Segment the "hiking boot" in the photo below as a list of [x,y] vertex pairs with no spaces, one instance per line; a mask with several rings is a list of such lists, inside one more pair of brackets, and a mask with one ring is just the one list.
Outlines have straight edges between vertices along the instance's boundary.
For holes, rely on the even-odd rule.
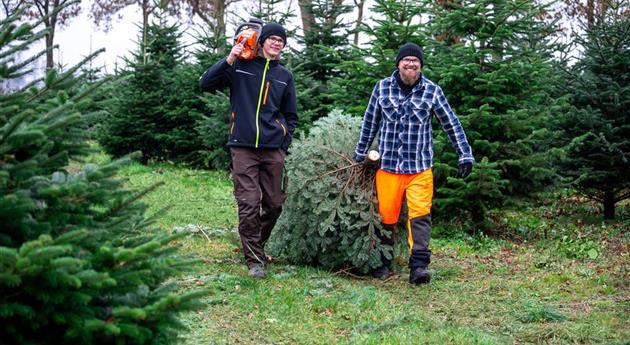
[[431,275],[429,271],[426,267],[419,267],[415,269],[414,269],[410,272],[409,281],[412,284],[418,285],[421,284],[426,284],[430,283]]
[[262,265],[254,265],[249,268],[249,272],[248,273],[250,277],[259,279],[265,277],[265,273],[264,269]]
[[388,266],[385,265],[375,269],[371,272],[372,277],[383,280],[387,279],[390,275],[390,270]]

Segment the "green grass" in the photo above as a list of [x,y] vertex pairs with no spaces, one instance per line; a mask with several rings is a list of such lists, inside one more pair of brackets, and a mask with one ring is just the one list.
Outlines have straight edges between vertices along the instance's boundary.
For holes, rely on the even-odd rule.
[[[545,343],[550,344],[627,344],[630,339],[630,291],[628,287],[628,237],[623,229],[609,229],[625,225],[608,225],[609,233],[618,234],[612,241],[597,244],[598,256],[594,259],[588,256],[589,245],[579,247],[586,239],[572,243],[558,239],[522,241],[517,243],[489,238],[436,239],[432,240],[434,278],[430,285],[416,287],[408,284],[405,268],[387,282],[349,277],[311,267],[294,266],[282,261],[268,267],[268,278],[259,281],[249,278],[243,264],[236,233],[237,213],[229,177],[226,173],[193,170],[164,164],[148,166],[136,164],[125,168],[119,173],[129,187],[142,188],[160,182],[165,184],[142,200],[150,206],[149,212],[156,212],[166,206],[172,207],[156,223],[165,231],[186,226],[204,229],[183,241],[183,250],[198,255],[203,261],[192,274],[181,277],[183,287],[206,286],[214,291],[205,301],[207,308],[182,317],[190,332],[184,335],[187,344],[497,344]],[[530,215],[509,214],[511,222],[519,221],[520,232],[527,227],[544,227],[549,233],[554,227],[553,218],[524,224],[520,219],[535,219]],[[570,227],[569,221],[563,218],[561,227]],[[571,255],[585,251],[586,255]],[[599,238],[590,238],[594,244]]]

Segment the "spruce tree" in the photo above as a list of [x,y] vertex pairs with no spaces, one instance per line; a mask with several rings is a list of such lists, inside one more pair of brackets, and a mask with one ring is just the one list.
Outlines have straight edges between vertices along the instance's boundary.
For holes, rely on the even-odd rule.
[[391,75],[396,68],[395,57],[399,48],[406,43],[411,42],[423,46],[426,39],[420,20],[426,6],[414,1],[376,0],[370,10],[374,17],[374,22],[373,26],[363,25],[361,32],[370,39],[365,48],[354,46],[350,51],[346,59],[340,62],[341,76],[335,79],[330,87],[335,106],[350,114],[363,116],[372,90],[377,81]]
[[473,174],[465,180],[455,181],[451,176],[456,174],[457,158],[443,132],[437,132],[435,144],[436,180],[436,214],[452,215],[466,211],[479,226],[487,227],[486,212],[492,208],[513,205],[521,200],[530,198],[553,182],[556,177],[552,167],[554,161],[553,134],[547,130],[550,118],[563,113],[562,102],[550,96],[556,73],[553,68],[550,36],[554,28],[540,19],[547,9],[530,1],[510,0],[491,0],[469,1],[461,0],[457,6],[446,7],[430,2],[431,16],[428,25],[433,35],[441,37],[441,41],[433,40],[427,50],[431,53],[425,58],[428,67],[427,75],[444,89],[450,104],[460,118],[477,161]]
[[[199,134],[203,145],[199,153],[204,162],[204,165],[214,169],[227,170],[229,166],[230,160],[229,148],[226,144],[228,139],[230,118],[229,113],[229,97],[224,93],[219,91],[215,93],[203,93],[199,96],[204,106],[201,117],[197,125],[196,129]],[[203,31],[197,35],[197,48],[194,53],[197,63],[193,64],[187,64],[185,68],[192,69],[197,77],[196,84],[198,84],[198,78],[211,66],[221,59],[226,57],[225,52],[230,50],[231,46],[225,41],[212,36],[212,33]]]
[[351,11],[351,7],[332,0],[316,0],[311,3],[312,20],[310,29],[305,31],[300,40],[305,48],[295,56],[297,67],[294,71],[297,80],[303,75],[311,76],[310,84],[299,83],[311,90],[309,102],[310,108],[315,111],[312,121],[324,116],[337,106],[335,102],[335,95],[331,90],[331,80],[342,77],[341,63],[349,60],[349,44],[348,37],[349,25],[342,22],[341,17]]
[[257,0],[248,8],[247,13],[250,15],[247,18],[240,16],[239,20],[244,21],[248,20],[251,17],[260,18],[264,23],[273,22],[280,24],[287,30],[287,37],[289,38],[294,37],[295,33],[287,24],[295,15],[290,7],[287,7],[283,0]]
[[203,104],[198,98],[197,81],[199,77],[195,71],[186,68],[182,62],[184,50],[180,42],[181,34],[177,25],[169,25],[164,14],[157,14],[157,20],[148,27],[148,37],[146,50],[140,48],[133,61],[128,61],[128,68],[121,73],[120,80],[113,91],[109,108],[109,115],[103,119],[103,131],[100,142],[107,151],[117,157],[139,150],[143,152],[143,161],[151,160],[202,163],[199,153],[203,146],[203,142],[196,129],[203,110]]
[[560,164],[560,172],[569,179],[578,191],[603,205],[604,216],[607,220],[615,218],[615,204],[630,197],[630,94],[630,22],[619,2],[611,2],[611,8],[577,39],[584,52],[579,62],[575,64],[568,78],[567,90],[571,96],[571,103],[575,108],[558,122],[562,138],[569,140],[565,149],[566,153]]
[[[0,342],[10,344],[165,344],[175,342],[182,326],[176,316],[181,312],[199,307],[198,297],[206,291],[178,292],[173,279],[192,262],[177,254],[176,236],[157,232],[150,227],[153,220],[144,216],[145,206],[137,200],[148,191],[132,191],[125,189],[115,175],[119,166],[129,161],[131,157],[100,166],[80,163],[89,149],[82,124],[85,119],[84,110],[90,108],[90,98],[106,81],[96,83],[74,95],[63,91],[77,83],[76,73],[91,56],[80,64],[62,73],[52,69],[42,78],[21,89],[0,89],[0,237]],[[0,21],[0,85],[20,76],[34,76],[28,66],[42,53],[21,61],[18,56],[44,35],[44,30],[33,33],[42,23],[28,24],[19,13]]]

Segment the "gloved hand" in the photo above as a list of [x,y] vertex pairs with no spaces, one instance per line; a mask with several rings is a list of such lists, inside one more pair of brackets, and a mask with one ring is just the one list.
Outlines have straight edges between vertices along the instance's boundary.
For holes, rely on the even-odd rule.
[[463,163],[459,165],[459,167],[457,177],[460,178],[466,178],[471,173],[473,164],[469,162],[467,163]]
[[366,158],[365,154],[364,156],[363,154],[362,156],[355,153],[354,160],[359,163],[363,162]]

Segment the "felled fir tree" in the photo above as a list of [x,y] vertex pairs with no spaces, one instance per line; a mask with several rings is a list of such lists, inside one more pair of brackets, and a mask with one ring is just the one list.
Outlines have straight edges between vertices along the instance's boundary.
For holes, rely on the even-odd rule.
[[[9,90],[0,87],[0,264],[0,342],[10,344],[163,344],[174,343],[182,327],[176,316],[181,312],[199,307],[198,297],[206,291],[178,292],[173,279],[192,262],[177,255],[176,236],[167,235],[149,228],[152,221],[144,216],[145,207],[137,201],[145,193],[126,190],[114,176],[118,167],[127,162],[128,158],[102,166],[77,164],[88,150],[82,125],[84,118],[81,110],[89,107],[90,97],[104,82],[96,83],[71,97],[62,90],[74,84],[79,65],[62,74],[51,69],[42,80],[37,80],[26,89]],[[42,24],[38,22],[32,27],[17,14],[0,21],[0,86],[19,76],[33,76],[28,67],[34,59],[20,59],[17,53],[24,53],[42,36],[42,31],[31,33]]]
[[611,2],[611,6],[578,41],[584,47],[584,55],[574,67],[569,79],[567,90],[571,96],[571,102],[575,109],[559,121],[559,128],[562,132],[562,137],[567,139],[566,154],[560,163],[560,172],[567,177],[580,192],[603,205],[604,216],[607,220],[615,218],[615,204],[630,197],[630,21],[624,13]]
[[375,167],[368,169],[353,160],[356,139],[361,125],[361,119],[335,112],[315,122],[307,138],[303,136],[292,143],[292,154],[286,157],[289,180],[288,197],[281,216],[272,236],[270,246],[271,251],[283,254],[292,262],[315,265],[330,268],[355,268],[363,272],[380,265],[380,253],[385,249],[375,235],[375,229],[380,226],[380,219],[376,205],[376,199],[374,179]]

